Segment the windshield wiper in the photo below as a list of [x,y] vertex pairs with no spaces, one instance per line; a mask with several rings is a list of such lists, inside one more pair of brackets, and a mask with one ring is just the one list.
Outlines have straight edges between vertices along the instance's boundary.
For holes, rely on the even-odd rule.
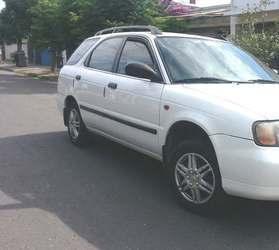
[[255,83],[279,83],[278,81],[269,80],[261,79],[254,79],[252,80],[248,80],[248,82]]
[[217,78],[211,77],[202,77],[198,78],[191,78],[178,80],[173,83],[231,83],[234,82],[229,80]]

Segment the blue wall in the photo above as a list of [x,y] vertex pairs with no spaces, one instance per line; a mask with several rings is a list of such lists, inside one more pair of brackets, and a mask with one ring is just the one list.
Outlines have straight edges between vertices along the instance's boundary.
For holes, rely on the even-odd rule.
[[43,49],[45,50],[41,51],[41,64],[46,66],[50,66],[51,65],[52,57],[52,56],[48,49]]

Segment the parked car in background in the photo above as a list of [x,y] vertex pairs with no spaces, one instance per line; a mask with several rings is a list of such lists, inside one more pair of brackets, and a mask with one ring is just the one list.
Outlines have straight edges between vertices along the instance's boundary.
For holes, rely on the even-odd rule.
[[89,132],[94,132],[162,161],[168,170],[176,197],[187,207],[200,212],[216,205],[224,193],[258,200],[279,200],[279,84],[279,78],[275,73],[249,54],[227,41],[206,37],[162,32],[154,27],[135,26],[114,28],[102,31],[84,41],[61,70],[58,86],[58,106],[63,115],[70,139],[76,145],[82,145],[86,140]]

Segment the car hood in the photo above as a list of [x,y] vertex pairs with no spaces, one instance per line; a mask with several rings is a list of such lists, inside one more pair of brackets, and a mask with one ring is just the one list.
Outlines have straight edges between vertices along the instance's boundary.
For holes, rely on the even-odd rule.
[[260,115],[263,116],[263,119],[268,119],[272,120],[279,119],[279,84],[190,84],[185,84],[184,87],[189,88],[193,90],[201,92],[206,95],[217,98],[222,100],[242,107]]

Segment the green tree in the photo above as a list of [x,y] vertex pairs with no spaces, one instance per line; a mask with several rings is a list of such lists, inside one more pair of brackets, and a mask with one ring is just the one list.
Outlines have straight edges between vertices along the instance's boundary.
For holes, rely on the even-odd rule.
[[61,24],[63,31],[64,42],[68,57],[78,45],[81,41],[85,39],[87,34],[86,27],[83,21],[88,9],[94,4],[95,0],[60,0],[59,9],[60,7],[60,18]]
[[86,30],[87,35],[92,35],[97,31],[109,27],[123,25],[148,24],[154,24],[154,19],[157,14],[158,5],[157,0],[93,0],[85,11],[82,18],[82,22]]
[[52,65],[51,67],[52,71],[55,71],[57,66],[57,57],[65,47],[64,31],[61,19],[62,18],[61,13],[60,4],[60,0],[39,0],[31,9],[32,18],[31,33],[31,40],[35,47],[40,48],[47,48],[51,51],[52,55]]
[[155,24],[162,30],[166,32],[171,32],[184,33],[188,31],[188,23],[183,19],[175,17],[159,17],[155,19]]
[[[105,28],[113,26],[137,24],[153,24],[158,11],[157,0],[37,0],[37,3],[32,7],[30,12],[32,16],[31,37],[33,44],[38,48],[50,48],[53,53],[54,58],[61,53],[62,50],[66,49],[68,57],[83,39],[87,37],[92,36],[98,31]],[[56,66],[53,60],[52,70]]]
[[4,0],[4,1],[6,5],[5,9],[3,10],[2,21],[3,25],[5,25],[5,36],[6,36],[8,40],[16,41],[17,43],[17,47],[18,51],[22,51],[22,41],[23,39],[28,37],[30,30],[31,23],[31,19],[29,11],[30,7],[34,4],[36,0]]
[[32,20],[31,31],[31,41],[36,48],[48,48],[52,53],[52,70],[55,71],[57,64],[57,59],[65,48],[68,58],[74,50],[83,39],[87,37],[87,32],[84,20],[89,7],[90,9],[94,3],[94,0],[38,0],[36,4],[31,9]]
[[3,22],[4,17],[2,16],[4,16],[4,12],[1,12],[0,15],[0,48],[2,53],[1,54],[1,60],[5,60],[6,59],[5,46],[4,46],[7,40],[7,36],[6,38],[7,32],[6,27],[4,23]]

